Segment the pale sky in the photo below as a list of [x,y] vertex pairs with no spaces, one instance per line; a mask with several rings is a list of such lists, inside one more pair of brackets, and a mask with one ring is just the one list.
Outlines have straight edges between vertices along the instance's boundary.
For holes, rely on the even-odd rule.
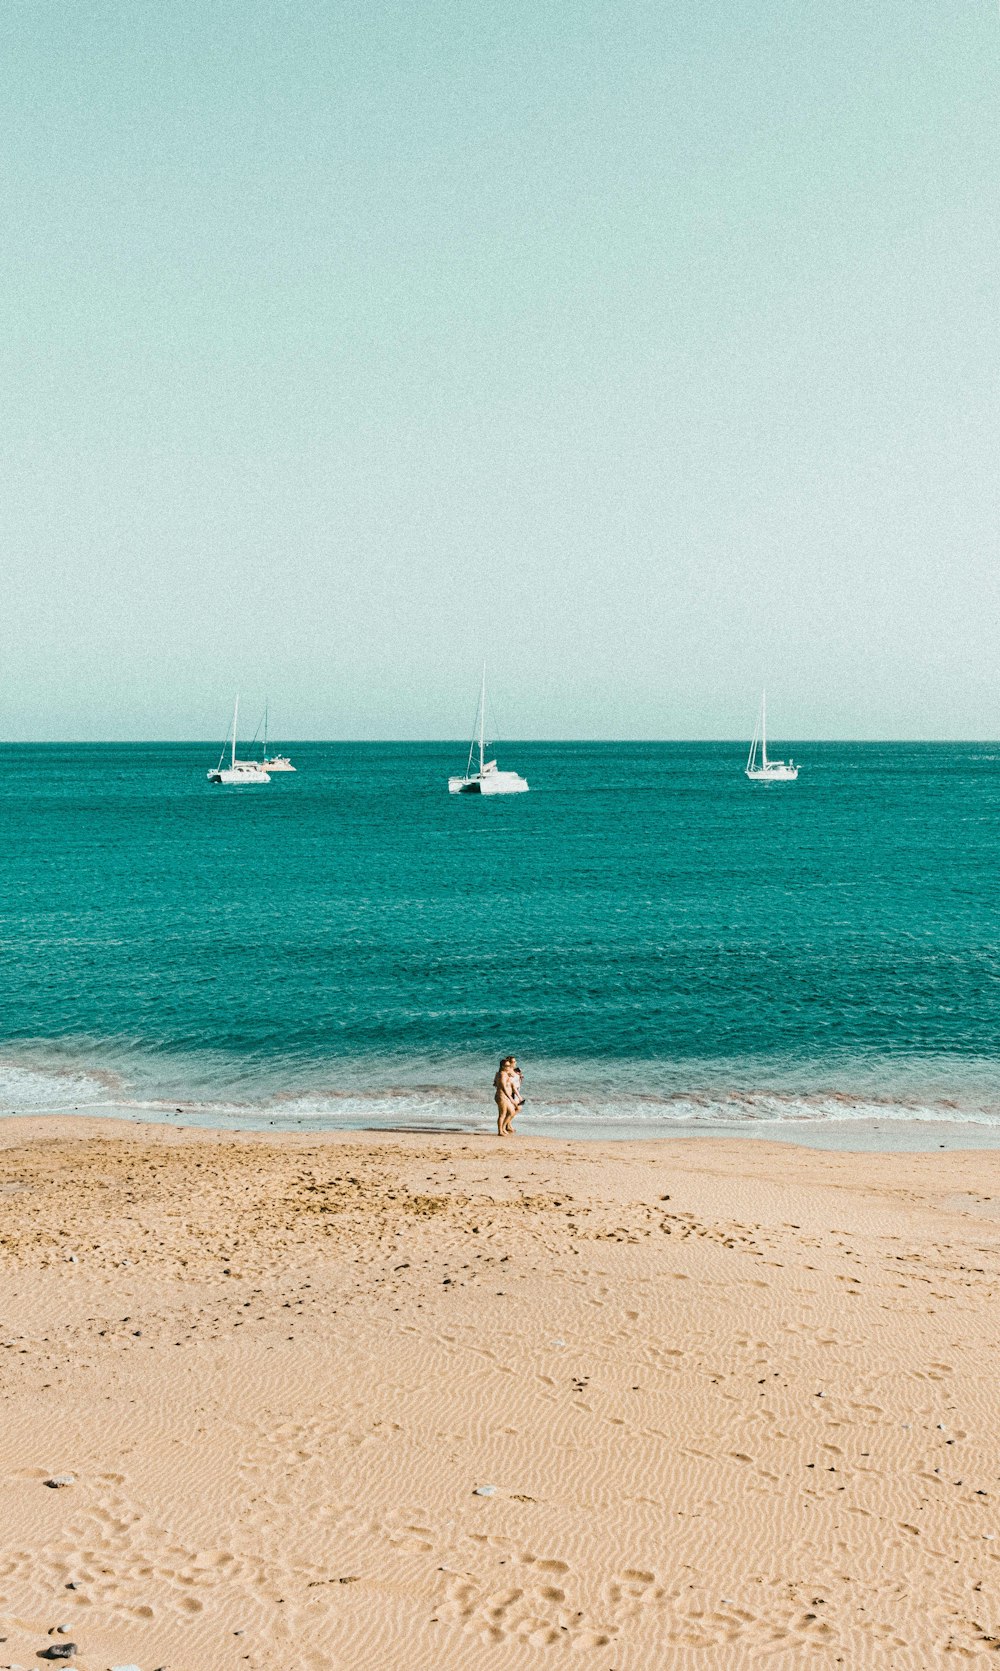
[[169,0],[7,0],[0,23],[3,103],[0,736],[12,739],[220,737],[239,686],[249,714],[268,695],[284,737],[459,737],[467,732],[484,652],[509,737],[707,737],[747,736],[765,677],[776,736],[1000,736],[1000,72],[1000,16],[989,0]]

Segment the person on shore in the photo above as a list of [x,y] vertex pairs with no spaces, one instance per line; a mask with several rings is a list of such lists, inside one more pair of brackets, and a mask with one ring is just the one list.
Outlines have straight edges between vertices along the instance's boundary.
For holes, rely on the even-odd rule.
[[524,1103],[524,1099],[521,1090],[523,1075],[515,1056],[509,1057],[511,1083],[515,1108],[515,1114],[519,1112]]
[[498,1071],[493,1080],[495,1101],[498,1113],[497,1131],[499,1136],[507,1135],[511,1132],[513,1119],[517,1111],[517,1104],[515,1098],[515,1088],[512,1080],[511,1069],[512,1058],[508,1057],[501,1059]]

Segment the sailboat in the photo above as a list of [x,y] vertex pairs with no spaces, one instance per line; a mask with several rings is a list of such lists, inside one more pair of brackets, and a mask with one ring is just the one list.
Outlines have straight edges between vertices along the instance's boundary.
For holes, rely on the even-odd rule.
[[745,770],[746,778],[756,782],[788,782],[797,779],[799,768],[791,761],[769,760],[766,747],[766,691],[764,691]]
[[271,781],[269,774],[260,763],[253,761],[241,761],[236,758],[239,697],[238,693],[235,700],[231,736],[231,758],[229,767],[223,765],[226,753],[226,744],[224,743],[218,767],[207,772],[207,777],[210,782],[227,785],[265,784]]
[[288,757],[284,755],[275,755],[268,758],[267,749],[268,707],[265,705],[262,767],[269,773],[282,773],[295,772],[295,768]]
[[[486,669],[484,662],[477,722],[477,734],[472,739],[465,776],[449,776],[448,785],[450,793],[493,795],[527,792],[529,788],[528,782],[514,771],[500,771],[495,760],[486,760],[485,753]],[[478,742],[479,769],[473,772],[473,761]]]

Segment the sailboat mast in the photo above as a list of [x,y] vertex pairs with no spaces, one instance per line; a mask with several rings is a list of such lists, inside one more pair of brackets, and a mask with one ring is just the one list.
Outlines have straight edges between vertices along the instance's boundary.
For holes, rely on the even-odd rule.
[[755,760],[758,744],[760,725],[760,714],[756,720],[747,761],[746,770],[748,773],[755,769]]
[[266,702],[265,709],[263,735],[263,751],[262,760],[266,765],[267,755],[268,718],[268,705]]
[[765,769],[767,765],[766,742],[766,688],[762,692],[761,717],[761,737],[762,759],[762,765]]
[[485,718],[486,670],[486,664],[484,660],[482,675],[480,707],[479,746],[479,771],[481,776],[484,766],[484,740]]
[[235,770],[236,758],[236,746],[238,715],[238,692],[234,704],[234,713],[232,739],[232,750],[231,757],[232,769]]

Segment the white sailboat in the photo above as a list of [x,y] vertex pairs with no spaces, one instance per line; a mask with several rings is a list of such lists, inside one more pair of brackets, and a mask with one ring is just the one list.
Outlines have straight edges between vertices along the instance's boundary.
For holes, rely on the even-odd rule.
[[766,691],[764,691],[745,770],[746,778],[756,782],[788,782],[797,779],[799,768],[790,759],[788,762],[768,759],[766,744]]
[[[449,776],[448,786],[450,793],[493,795],[527,792],[529,788],[528,782],[514,771],[500,771],[495,760],[485,760],[486,667],[484,662],[478,715],[477,733],[472,739],[465,776]],[[478,741],[479,765],[477,771],[473,772],[473,762]]]
[[226,785],[266,784],[270,782],[269,774],[260,763],[253,761],[241,761],[236,758],[239,697],[237,693],[235,701],[231,737],[231,758],[229,767],[223,765],[226,753],[226,744],[224,744],[218,767],[207,772],[207,777],[210,782]]
[[267,750],[268,708],[266,705],[264,719],[263,756],[262,761],[263,769],[269,773],[282,773],[295,772],[296,769],[286,755],[274,755],[268,759]]

